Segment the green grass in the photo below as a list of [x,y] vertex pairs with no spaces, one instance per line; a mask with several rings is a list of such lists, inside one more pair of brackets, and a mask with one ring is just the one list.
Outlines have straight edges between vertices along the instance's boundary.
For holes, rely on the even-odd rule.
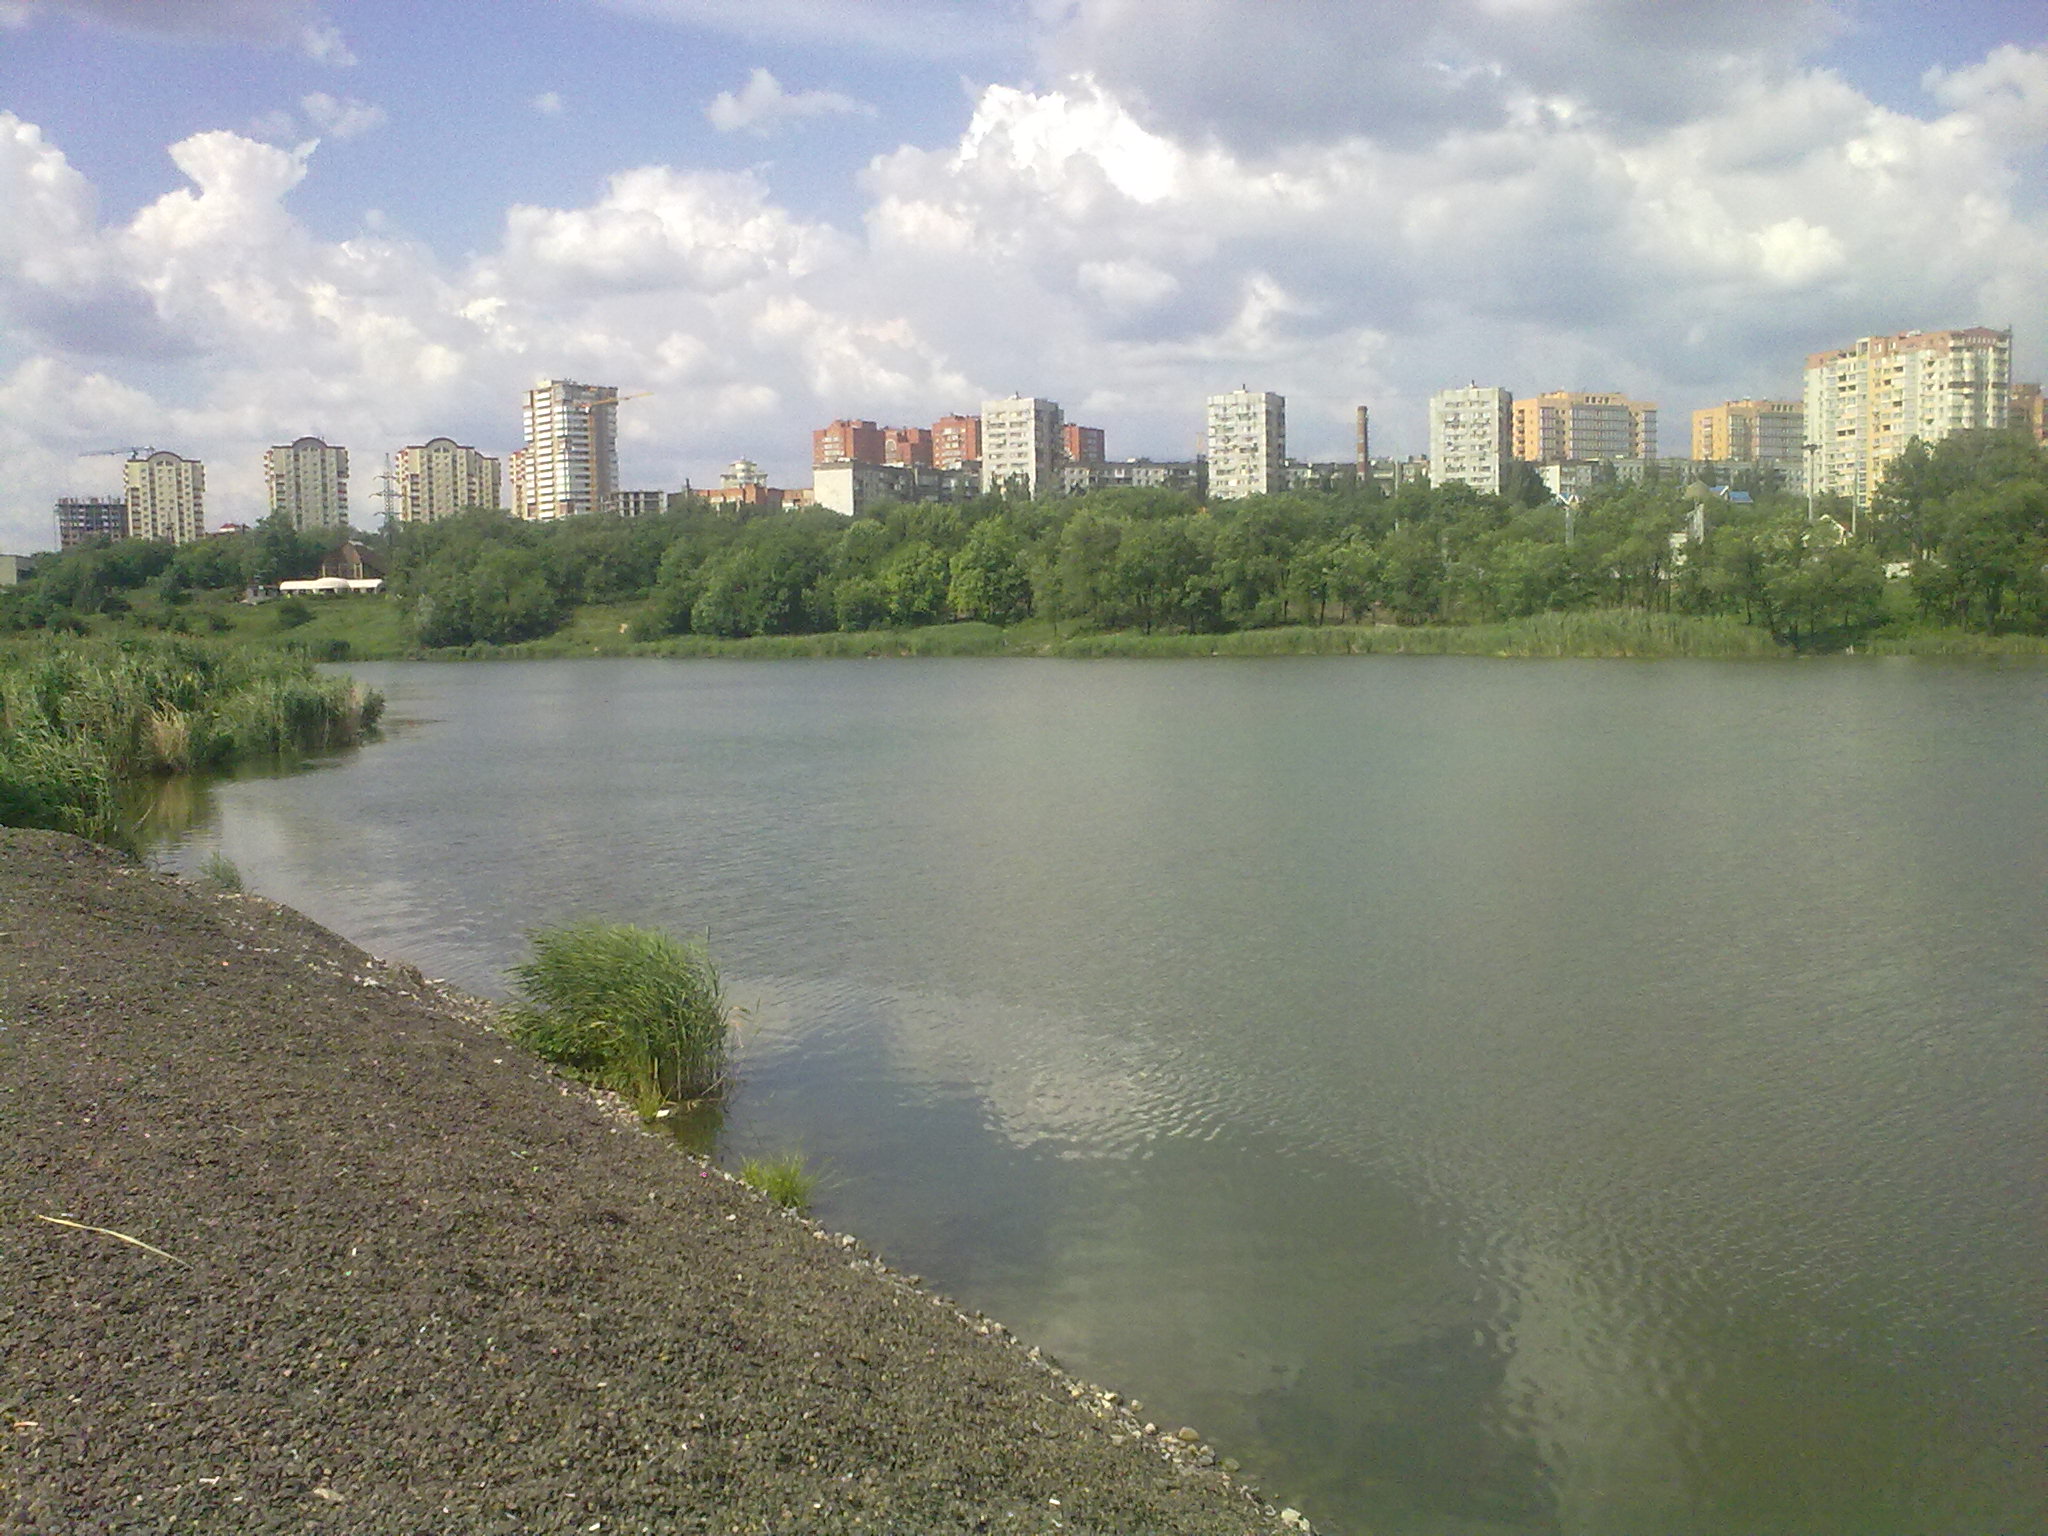
[[383,699],[347,679],[322,675],[303,657],[263,652],[225,642],[172,636],[78,639],[40,635],[0,644],[0,822],[65,831],[132,848],[136,831],[122,807],[132,785],[154,776],[220,768],[237,761],[282,756],[354,744],[375,726]]
[[237,893],[244,891],[244,881],[238,866],[221,852],[215,849],[200,866],[200,876],[207,883],[222,891]]
[[782,1206],[799,1212],[806,1211],[819,1182],[819,1175],[810,1170],[804,1157],[797,1153],[787,1153],[772,1157],[743,1159],[739,1171],[741,1180]]
[[1789,655],[1766,633],[1729,618],[1674,615],[1632,610],[1547,613],[1502,623],[1472,625],[1283,627],[1208,635],[1115,633],[1072,636],[1052,646],[1052,653],[1064,657],[1275,656],[1284,655],[1452,655],[1506,657],[1694,657],[1747,658]]
[[522,996],[513,1013],[513,1035],[542,1057],[587,1080],[627,1096],[644,1118],[652,1118],[664,1104],[693,1101],[716,1091],[723,1077],[730,1022],[717,971],[701,943],[682,943],[663,933],[624,924],[584,922],[530,934],[531,958],[512,971]]
[[2048,656],[2048,636],[2020,634],[1992,634],[1946,627],[1898,625],[1878,631],[1857,646],[1858,654],[1883,656],[1955,657],[1968,658]]

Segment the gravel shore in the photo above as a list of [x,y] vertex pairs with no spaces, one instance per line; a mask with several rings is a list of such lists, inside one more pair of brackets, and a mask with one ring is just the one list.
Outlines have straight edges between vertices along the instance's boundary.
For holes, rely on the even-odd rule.
[[1237,1484],[1209,1448],[1062,1374],[993,1324],[913,1286],[857,1244],[788,1215],[562,1080],[491,1031],[487,1011],[365,954],[288,908],[178,882],[75,838],[0,828],[0,1533],[326,1532],[354,1536],[443,1533],[898,1532],[1282,1533],[1307,1524]]

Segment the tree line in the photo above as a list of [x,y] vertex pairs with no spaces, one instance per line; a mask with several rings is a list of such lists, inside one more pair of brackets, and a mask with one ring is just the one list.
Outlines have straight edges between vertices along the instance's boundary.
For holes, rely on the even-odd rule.
[[[678,495],[658,518],[581,517],[532,524],[482,510],[382,536],[391,582],[424,647],[514,642],[551,633],[579,603],[631,604],[634,637],[767,635],[905,628],[967,619],[1003,626],[1034,618],[1062,630],[1222,631],[1296,624],[1493,622],[1546,612],[1621,607],[1740,618],[1801,649],[1850,645],[1898,615],[1989,632],[2048,632],[2048,453],[2023,434],[1979,432],[1912,446],[1892,467],[1865,517],[1832,499],[1767,494],[1747,503],[1692,487],[1617,484],[1568,507],[1534,493],[1495,498],[1457,484],[1382,495],[1370,485],[1203,504],[1182,493],[1120,487],[1060,501],[985,497],[956,504],[887,504],[851,520],[815,507],[745,517]],[[125,545],[60,557],[36,575],[16,613],[82,612],[140,573],[142,582],[225,585],[308,566],[309,538],[272,528],[144,555]]]

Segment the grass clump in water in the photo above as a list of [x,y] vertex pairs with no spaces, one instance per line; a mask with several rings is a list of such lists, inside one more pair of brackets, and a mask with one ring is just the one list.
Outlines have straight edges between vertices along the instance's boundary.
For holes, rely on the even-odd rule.
[[765,1158],[747,1158],[742,1161],[739,1172],[742,1182],[766,1195],[783,1207],[800,1212],[807,1211],[820,1176],[812,1171],[801,1154],[792,1152]]
[[685,943],[657,931],[625,924],[584,922],[530,934],[532,957],[513,971],[522,996],[513,1014],[513,1036],[545,1059],[589,1081],[627,1096],[644,1119],[651,1119],[663,1105],[701,1099],[713,1093],[723,1080],[730,1021],[716,967],[701,943]]
[[209,855],[200,867],[200,876],[207,883],[224,892],[239,893],[244,890],[244,881],[238,866],[222,852],[216,850]]

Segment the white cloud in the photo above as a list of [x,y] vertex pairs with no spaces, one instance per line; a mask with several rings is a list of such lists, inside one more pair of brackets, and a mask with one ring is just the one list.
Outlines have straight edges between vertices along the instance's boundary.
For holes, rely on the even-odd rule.
[[[864,217],[848,229],[793,212],[759,175],[651,165],[617,171],[584,202],[515,205],[481,255],[454,264],[377,227],[349,241],[319,239],[292,212],[321,174],[317,149],[215,131],[170,147],[185,182],[126,219],[102,224],[94,187],[34,125],[0,113],[0,449],[0,549],[49,542],[49,499],[113,464],[73,456],[118,442],[155,442],[208,458],[215,519],[254,512],[262,448],[314,430],[367,458],[442,430],[499,453],[514,445],[517,391],[543,373],[653,390],[626,411],[628,482],[677,486],[745,452],[787,484],[806,472],[809,428],[848,413],[915,423],[1014,389],[1049,395],[1109,433],[1112,454],[1191,452],[1203,394],[1242,383],[1285,392],[1296,452],[1343,453],[1353,405],[1370,403],[1382,445],[1419,451],[1423,398],[1449,381],[1628,390],[1660,400],[1668,422],[1721,397],[1796,395],[1804,352],[1890,329],[2007,322],[2048,314],[2048,228],[2035,177],[2043,51],[2004,49],[1931,80],[1924,116],[1880,108],[1832,73],[1779,68],[1724,87],[1679,121],[1631,115],[1582,91],[1524,91],[1517,106],[1417,133],[1230,134],[1186,126],[1112,71],[1041,88],[986,86],[957,140],[879,156],[859,178]],[[2022,371],[2040,367],[2040,337],[2021,332]],[[1507,34],[1533,11],[1496,1]],[[1116,8],[1084,0],[1071,13],[1100,20]]]
[[561,116],[565,110],[565,103],[563,98],[558,92],[548,91],[536,95],[530,102],[531,108],[543,116]]
[[338,67],[351,67],[359,62],[336,27],[330,23],[320,22],[303,26],[298,35],[298,46],[306,57],[317,62]]
[[27,4],[10,4],[0,14],[0,21],[33,21],[40,14],[60,13],[93,25],[132,35],[296,47],[309,58],[339,66],[357,62],[337,28],[311,0],[27,0]]
[[836,92],[821,90],[787,92],[766,68],[755,68],[739,92],[720,92],[705,109],[707,119],[721,134],[742,131],[765,136],[792,122],[823,115],[875,115],[874,106]]
[[339,139],[355,137],[383,126],[388,122],[388,115],[382,107],[352,98],[337,98],[326,93],[314,92],[301,98],[301,109],[310,123],[323,135]]

